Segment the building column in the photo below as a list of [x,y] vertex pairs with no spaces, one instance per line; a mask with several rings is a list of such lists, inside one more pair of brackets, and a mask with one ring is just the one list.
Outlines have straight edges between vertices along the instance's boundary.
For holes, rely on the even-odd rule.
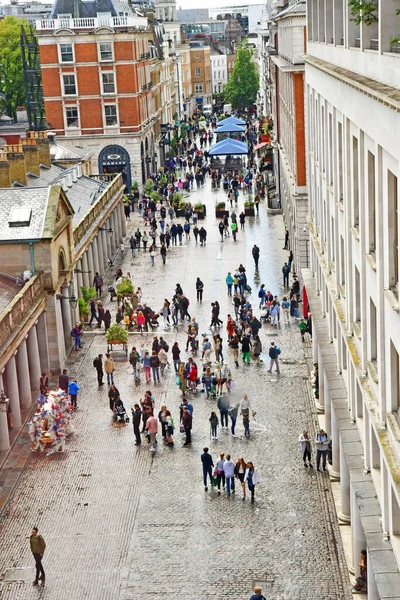
[[[76,323],[80,322],[79,307],[78,302],[75,308],[72,307],[72,304],[69,304],[70,309],[71,313],[71,320],[73,327]],[[73,282],[70,283],[68,287],[69,291],[69,295],[70,297],[74,293],[77,298],[77,296],[75,292],[77,285],[77,280],[76,275],[73,271]]]
[[89,271],[91,271],[90,280],[92,282],[95,275],[94,261],[93,258],[92,248],[91,244],[87,247],[86,251],[88,262],[89,267]]
[[341,508],[338,517],[339,523],[343,525],[347,525],[351,523],[350,510],[350,476],[344,451],[343,446],[339,439],[340,467],[340,479],[341,501]]
[[[103,247],[105,251],[106,261],[106,269],[108,269],[108,259],[111,259],[112,255],[111,248],[111,242],[110,237],[111,237],[109,233],[105,231],[102,231],[101,234],[103,238]],[[107,222],[107,227],[111,226],[110,225],[108,219]]]
[[328,434],[332,436],[331,412],[332,414],[331,400],[329,388],[329,384],[326,372],[324,368],[323,382],[324,390],[324,397],[325,419],[325,429]]
[[[72,342],[71,331],[72,327],[71,314],[70,308],[68,300],[61,299],[62,320],[63,322],[64,338],[66,351],[67,355],[69,350],[72,346]],[[69,286],[63,286],[61,289],[61,294],[66,297],[69,295]]]
[[102,232],[98,232],[98,235],[95,237],[97,245],[99,262],[100,266],[100,275],[103,276],[106,270],[106,263],[103,245]]
[[113,217],[113,213],[112,213],[109,218],[109,226],[113,231],[113,232],[110,236],[110,240],[111,254],[110,258],[113,259],[114,256],[116,251],[116,239],[117,233],[116,235],[115,221]]
[[81,259],[82,269],[85,272],[82,274],[83,278],[83,285],[86,287],[90,287],[90,284],[93,279],[94,275],[94,273],[90,274],[86,272],[89,270],[89,269],[87,253],[85,252],[84,252]]
[[359,564],[360,562],[361,550],[366,550],[366,542],[356,501],[355,494],[351,491],[351,518],[352,544],[353,552],[352,556],[353,560],[353,569],[348,569],[354,574],[356,578],[360,575],[360,569]]
[[77,270],[79,271],[83,271],[82,260],[79,260],[77,263],[75,272],[76,276],[77,284],[77,292],[76,294],[78,298],[81,297],[81,287],[84,286],[83,278],[83,274],[81,272],[77,272]]
[[335,412],[333,409],[331,412],[331,425],[332,447],[332,468],[329,473],[332,481],[336,481],[340,480],[340,437]]
[[[9,432],[8,427],[7,412],[0,411],[0,452],[4,452],[9,450],[10,448]],[[0,372],[0,392],[4,392],[3,376]]]
[[313,360],[313,361],[314,366],[317,362],[318,364],[318,346],[317,333],[315,329],[313,328],[312,344]]
[[40,358],[37,331],[35,324],[30,330],[28,334],[27,343],[29,370],[31,390],[34,391],[39,391],[40,378],[41,374]]
[[114,235],[114,242],[116,247],[116,251],[117,253],[119,249],[120,239],[120,224],[119,215],[115,214],[119,211],[118,210],[114,210],[114,211],[111,215],[113,223]]
[[126,219],[125,214],[123,201],[121,200],[119,203],[120,215],[121,231],[123,236],[126,236]]
[[367,551],[367,580],[368,600],[380,600],[380,598],[377,587],[374,575],[370,557],[368,550]]
[[47,321],[46,312],[43,312],[40,316],[37,323],[37,332],[39,351],[41,372],[48,374],[50,372],[49,349],[48,344],[48,340]]
[[32,397],[30,381],[30,376],[28,360],[27,347],[26,339],[23,339],[19,345],[16,357],[16,362],[20,403],[21,409],[29,409],[32,403]]
[[98,249],[97,238],[95,237],[92,242],[92,245],[91,243],[93,257],[95,270],[97,272],[101,275],[102,270],[101,268],[101,264],[99,258],[99,253]]
[[21,417],[19,396],[16,363],[15,356],[12,356],[7,363],[5,371],[6,385],[6,390],[7,396],[10,401],[10,405],[13,428],[18,429],[22,427]]
[[317,408],[317,412],[321,414],[325,412],[324,386],[324,370],[322,361],[321,356],[321,351],[318,347],[318,363],[319,397],[316,404]]

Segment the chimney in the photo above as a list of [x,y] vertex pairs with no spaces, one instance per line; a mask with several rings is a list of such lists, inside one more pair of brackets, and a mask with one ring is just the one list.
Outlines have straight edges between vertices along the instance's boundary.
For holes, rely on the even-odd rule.
[[10,170],[10,166],[7,160],[7,154],[3,151],[0,150],[0,188],[7,188],[11,187]]
[[26,176],[26,171],[25,158],[22,147],[22,143],[17,144],[4,145],[4,151],[7,155],[7,159],[9,163],[9,169],[10,175],[11,185],[15,182],[26,185],[27,181]]
[[37,145],[35,139],[29,138],[25,138],[22,143],[23,152],[25,157],[26,171],[27,173],[31,173],[35,175],[40,176],[40,172],[39,153]]
[[74,183],[77,182],[78,177],[77,176],[77,169],[75,165],[72,170],[72,180]]
[[29,131],[28,134],[28,138],[35,139],[39,154],[39,163],[49,168],[51,167],[50,146],[49,140],[46,131]]

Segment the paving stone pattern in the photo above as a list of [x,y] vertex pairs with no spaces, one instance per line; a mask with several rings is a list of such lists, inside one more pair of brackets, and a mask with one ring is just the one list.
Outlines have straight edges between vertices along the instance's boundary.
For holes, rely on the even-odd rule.
[[[5,600],[47,598],[51,600],[151,600],[245,599],[250,596],[254,583],[261,582],[267,600],[346,600],[350,594],[328,475],[303,469],[297,438],[304,427],[315,433],[316,417],[307,379],[308,373],[296,321],[275,333],[268,324],[261,330],[264,363],[235,368],[225,342],[223,350],[235,376],[234,399],[246,391],[257,414],[251,425],[251,439],[245,439],[239,418],[236,439],[221,431],[218,442],[211,442],[208,418],[216,403],[199,393],[193,397],[194,411],[193,445],[183,449],[181,435],[176,432],[174,449],[166,448],[160,439],[154,458],[145,444],[140,450],[135,449],[131,425],[115,426],[111,422],[106,386],[98,392],[92,361],[97,353],[106,351],[104,336],[85,334],[85,347],[73,368],[81,385],[74,434],[64,455],[31,455],[2,517],[0,543],[0,597]],[[135,282],[144,289],[144,300],[158,310],[164,297],[170,298],[178,281],[191,301],[189,311],[200,322],[200,332],[208,331],[211,300],[219,299],[224,320],[232,309],[226,294],[225,275],[241,263],[246,265],[254,303],[258,305],[257,290],[260,282],[281,296],[281,267],[288,254],[282,250],[283,234],[282,216],[268,216],[262,205],[259,217],[250,220],[235,244],[230,237],[221,244],[212,205],[224,192],[211,193],[209,181],[203,190],[192,192],[192,202],[202,198],[209,209],[205,221],[209,241],[204,249],[191,242],[170,250],[165,268],[157,255],[155,268],[151,268],[149,255],[140,254],[134,263],[128,247],[122,267],[134,273]],[[229,498],[203,488],[200,454],[204,445],[209,445],[215,461],[221,451],[253,461],[261,476],[254,505],[242,501],[240,488]],[[47,575],[46,590],[33,589],[29,580],[17,570],[34,566],[29,549],[30,530],[36,523],[47,542],[44,564]],[[139,398],[128,362],[116,352],[116,382],[127,409]],[[171,368],[156,393],[157,405],[165,401],[178,423],[180,397]],[[267,374],[267,350],[273,338],[282,347],[281,376]],[[184,350],[186,338],[181,324],[178,330],[159,331],[171,344],[177,339]],[[261,247],[260,271],[255,273],[250,249],[255,242]],[[206,286],[202,305],[196,304],[195,281],[199,275]],[[151,342],[152,336],[132,334],[129,343]],[[136,229],[137,215],[128,225],[129,231]]]

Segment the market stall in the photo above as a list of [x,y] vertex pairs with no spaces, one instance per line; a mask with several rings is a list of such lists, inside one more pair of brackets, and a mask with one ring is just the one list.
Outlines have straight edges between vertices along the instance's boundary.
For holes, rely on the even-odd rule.
[[66,437],[70,435],[74,432],[74,427],[72,423],[73,415],[71,402],[68,393],[60,389],[51,391],[46,395],[40,395],[37,402],[37,409],[31,420],[28,424],[28,431],[32,442],[31,451],[42,451],[48,448],[47,455],[57,452],[65,452]]

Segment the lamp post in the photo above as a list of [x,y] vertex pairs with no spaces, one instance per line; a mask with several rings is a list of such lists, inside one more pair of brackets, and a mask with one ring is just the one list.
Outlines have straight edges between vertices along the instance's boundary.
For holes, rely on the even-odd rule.
[[150,172],[151,156],[150,158],[149,154],[146,154],[145,160],[146,164],[146,175],[148,179],[150,176]]
[[107,228],[103,227],[99,227],[98,230],[100,231],[104,231],[108,233],[109,233],[109,234],[111,238],[114,232],[112,228],[111,227]]
[[56,299],[61,301],[62,300],[68,300],[72,308],[75,309],[77,306],[77,302],[78,302],[76,297],[73,293],[71,296],[64,296],[61,294],[56,294]]
[[4,391],[1,391],[0,396],[0,452],[6,451],[10,449],[9,433],[8,428],[8,422],[7,417],[9,404],[9,400],[5,395]]

